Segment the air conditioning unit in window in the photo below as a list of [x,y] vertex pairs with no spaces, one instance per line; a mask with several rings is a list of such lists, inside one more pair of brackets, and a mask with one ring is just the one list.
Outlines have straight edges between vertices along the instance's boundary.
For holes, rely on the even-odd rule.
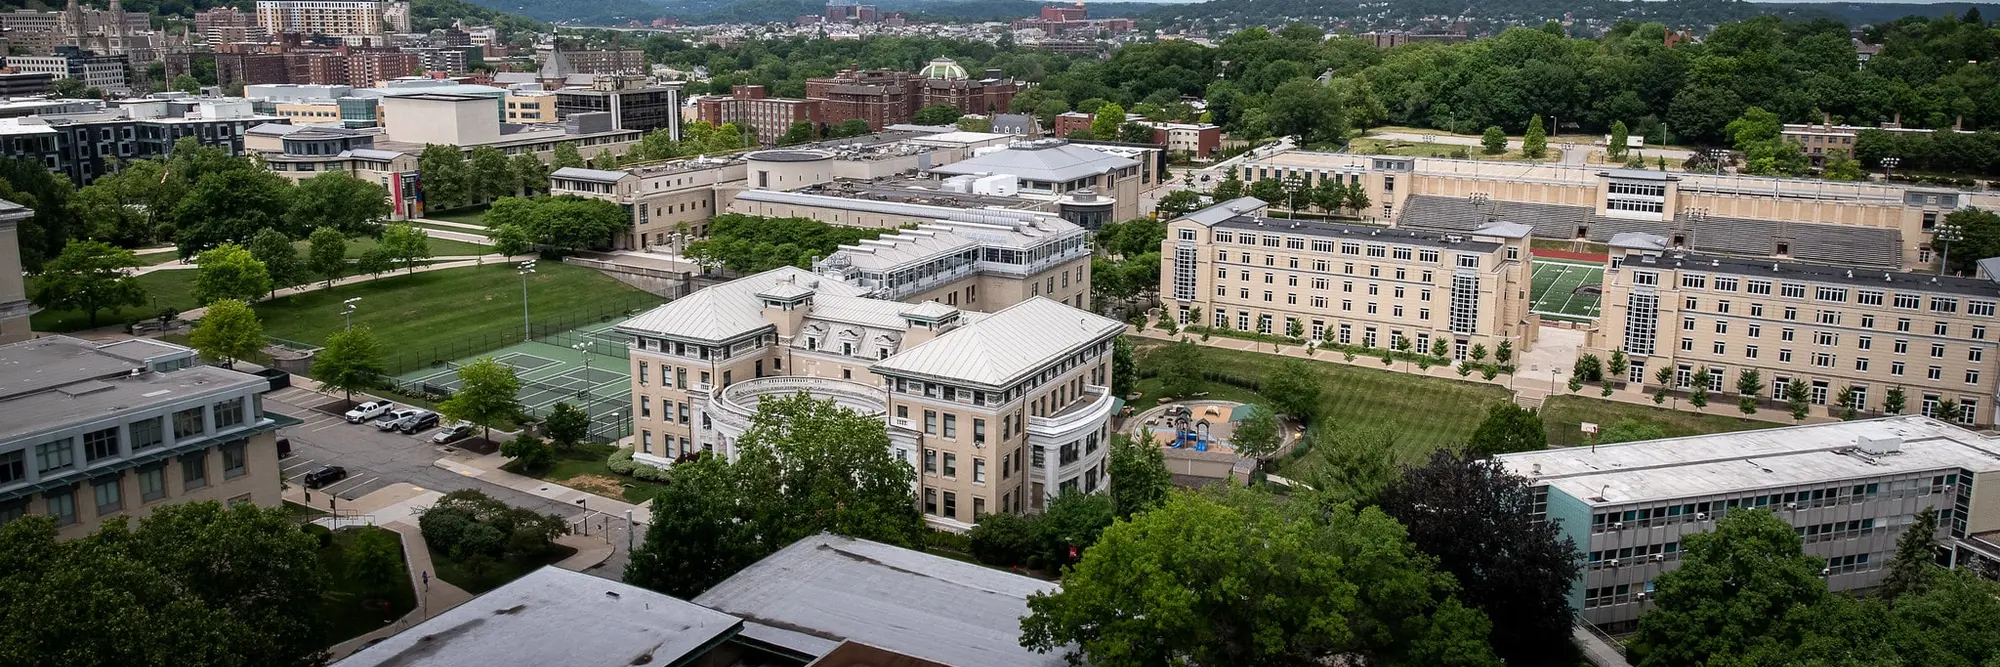
[[1651,557],[1652,562],[1658,563],[1659,562],[1663,562],[1665,559],[1665,554],[1652,554]]
[[1610,525],[1612,530],[1623,530],[1625,526],[1623,522],[1614,522]]
[[1608,566],[1613,568],[1620,567],[1621,563],[1621,559],[1614,559],[1616,558],[1608,560]]
[[1789,502],[1785,504],[1786,509],[1791,510],[1795,510],[1799,509],[1799,504],[1796,502]]
[[1831,568],[1823,568],[1820,573],[1821,576],[1830,576],[1831,572]]
[[1708,513],[1702,512],[1700,513],[1696,513],[1695,518],[1699,521],[1704,521],[1709,519]]

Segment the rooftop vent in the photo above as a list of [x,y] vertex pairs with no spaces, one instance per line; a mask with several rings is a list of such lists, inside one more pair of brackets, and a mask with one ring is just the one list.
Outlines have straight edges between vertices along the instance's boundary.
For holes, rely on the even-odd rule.
[[1900,451],[1902,443],[1902,438],[1895,436],[1881,437],[1861,436],[1857,438],[1856,446],[1861,452],[1875,455],[1892,454]]

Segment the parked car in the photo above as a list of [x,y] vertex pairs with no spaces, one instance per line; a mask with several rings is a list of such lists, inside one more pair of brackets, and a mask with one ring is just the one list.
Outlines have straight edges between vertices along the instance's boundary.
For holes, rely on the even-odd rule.
[[305,487],[311,489],[317,489],[339,481],[347,477],[347,471],[342,466],[321,466],[314,469],[303,476],[302,482]]
[[396,429],[405,434],[412,434],[437,426],[441,420],[437,413],[428,411],[419,411],[418,413],[398,422]]
[[395,406],[389,401],[372,401],[363,403],[346,412],[345,417],[346,421],[357,424],[377,418],[391,411]]
[[439,431],[431,438],[431,442],[438,444],[445,444],[466,438],[473,432],[476,427],[468,423],[460,422]]
[[415,409],[402,409],[392,411],[384,414],[375,421],[375,426],[382,431],[395,430],[402,421],[423,411]]

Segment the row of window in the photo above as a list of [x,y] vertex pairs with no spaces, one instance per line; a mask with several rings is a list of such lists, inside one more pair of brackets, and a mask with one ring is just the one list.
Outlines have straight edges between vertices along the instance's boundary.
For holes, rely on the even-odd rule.
[[[1831,353],[1821,352],[1811,352],[1808,358],[1810,364],[1815,367],[1832,369],[1838,365],[1838,356]],[[1982,376],[1980,369],[1966,369],[1962,376],[1964,384],[1979,385]],[[1945,374],[1942,366],[1926,366],[1926,378],[1931,381],[1942,382]],[[1869,357],[1855,357],[1853,367],[1855,372],[1869,372],[1873,366]],[[1904,361],[1890,361],[1889,375],[1895,377],[1904,376],[1908,367]],[[1779,348],[1776,359],[1780,363],[1792,363],[1794,359],[1793,349]],[[1744,345],[1743,352],[1745,359],[1759,359],[1761,351],[1759,345]],[[1713,355],[1724,355],[1728,353],[1728,345],[1722,341],[1713,341],[1709,347]],[[1680,340],[1680,351],[1691,352],[1696,348],[1693,339],[1684,338]]]
[[[1921,496],[1948,492],[1957,488],[1961,474],[1944,474],[1925,479],[1896,480],[1887,483],[1887,489],[1880,483],[1840,485],[1703,502],[1679,503],[1593,514],[1591,532],[1596,533],[1643,528],[1689,521],[1718,520],[1730,510],[1740,508],[1760,508],[1793,510],[1864,502],[1885,494],[1890,497]],[[1970,474],[1965,473],[1966,483],[1971,483]]]
[[[1331,264],[1328,260],[1316,259],[1309,264],[1311,272],[1331,273]],[[1300,270],[1306,266],[1298,256],[1286,256],[1286,268]],[[1418,272],[1418,282],[1427,284],[1435,282],[1433,270],[1423,269]],[[1392,275],[1394,280],[1403,281],[1408,280],[1408,268],[1394,265]],[[1383,272],[1380,264],[1368,264],[1367,275],[1371,278],[1383,278]],[[1239,264],[1246,266],[1257,265],[1250,253],[1240,253]],[[1341,273],[1347,275],[1356,275],[1356,265],[1352,262],[1343,262]],[[1263,266],[1276,268],[1278,255],[1263,255]],[[1226,280],[1229,276],[1227,267],[1218,266],[1217,278]],[[1231,262],[1227,251],[1217,253],[1217,261],[1221,263]],[[1246,281],[1251,280],[1249,270],[1239,270],[1239,279]],[[1265,272],[1265,282],[1271,283],[1276,279],[1273,273]],[[1296,286],[1298,277],[1289,274],[1286,279]]]
[[[1298,250],[1309,249],[1314,252],[1335,253],[1336,243],[1329,239],[1308,239],[1300,237],[1267,234],[1262,236],[1249,232],[1234,233],[1226,231],[1216,231],[1215,243],[1233,243],[1241,245]],[[1362,256],[1431,263],[1439,263],[1441,254],[1438,249],[1344,241],[1338,243],[1338,253],[1344,255]]]
[[[96,477],[88,482],[96,518],[102,518],[128,509],[123,486],[124,472]],[[76,485],[67,485],[40,493],[43,511],[59,525],[69,525],[78,522]],[[167,494],[166,477],[169,466],[165,461],[137,468],[134,472],[141,504],[163,500]],[[198,490],[209,486],[208,452],[204,451],[181,454],[178,458],[182,492]],[[247,442],[239,441],[218,446],[223,466],[223,479],[230,480],[247,475]],[[0,504],[0,523],[5,523],[24,516],[30,509],[27,498]]]
[[[1843,324],[1844,312],[1836,310],[1814,310],[1812,321],[1819,324],[1838,326]],[[1932,336],[1952,336],[1952,330],[1948,321],[1933,321]],[[1799,321],[1800,311],[1796,306],[1784,306],[1780,312],[1780,318],[1786,321]],[[1700,299],[1694,296],[1685,296],[1682,311],[1691,313],[1700,311]],[[1864,313],[1859,316],[1859,329],[1876,329],[1876,315]],[[1987,329],[1986,325],[1970,325],[1969,337],[1976,340],[1985,340]],[[1719,300],[1714,303],[1714,312],[1720,315],[1732,314],[1732,303],[1727,300]],[[1898,318],[1895,324],[1896,332],[1913,332],[1913,321],[1909,318]],[[1764,304],[1752,302],[1748,308],[1748,317],[1761,318],[1765,316]],[[1692,328],[1687,324],[1693,316],[1683,316],[1684,328]],[[1756,331],[1756,324],[1752,324],[1752,332]]]
[[[83,462],[87,466],[119,456],[123,452],[135,452],[165,444],[163,418],[153,417],[131,422],[123,426],[114,426],[85,433],[82,437]],[[208,407],[213,408],[216,431],[241,426],[245,421],[245,399],[239,398],[207,406],[187,408],[170,415],[175,441],[202,436],[207,432]],[[44,475],[73,468],[77,462],[77,438],[66,437],[35,445],[32,449],[36,473]],[[0,453],[0,485],[27,480],[27,449]]]
[[[1681,273],[1681,287],[1685,289],[1710,289],[1723,292],[1737,292],[1740,286],[1742,292],[1754,295],[1772,295],[1774,283],[1768,280],[1741,279],[1731,276],[1716,276],[1712,277],[1698,273]],[[1925,295],[1900,292],[1891,295],[1884,290],[1864,289],[1851,289],[1853,302],[1861,305],[1880,306],[1886,303],[1895,308],[1907,310],[1922,310],[1925,305]],[[1811,288],[1812,300],[1829,303],[1845,303],[1849,301],[1850,288],[1836,286],[1816,285]],[[1929,311],[1939,313],[1958,313],[1961,301],[1958,297],[1928,296]],[[1966,314],[1992,317],[1999,302],[1977,299],[1967,299],[1964,304]],[[1778,295],[1790,299],[1807,299],[1808,288],[1805,283],[1777,283]],[[1657,284],[1657,276],[1638,284]],[[1641,276],[1651,272],[1636,272]]]

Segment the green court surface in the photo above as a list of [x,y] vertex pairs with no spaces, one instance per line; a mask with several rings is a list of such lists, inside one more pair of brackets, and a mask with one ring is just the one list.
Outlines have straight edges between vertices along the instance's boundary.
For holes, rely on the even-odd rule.
[[[396,377],[397,384],[419,392],[446,395],[459,389],[458,368],[479,358],[489,357],[514,369],[521,385],[516,395],[526,413],[538,417],[545,416],[561,401],[585,410],[590,415],[592,440],[610,441],[628,434],[630,428],[631,390],[628,359],[623,338],[608,331],[614,324],[602,324],[562,332],[484,353],[476,357],[447,361]],[[588,351],[576,348],[581,343]]]
[[1571,321],[1588,321],[1596,319],[1600,313],[1599,303],[1603,274],[1603,265],[1538,259],[1534,263],[1534,272],[1531,279],[1531,311],[1548,319]]

